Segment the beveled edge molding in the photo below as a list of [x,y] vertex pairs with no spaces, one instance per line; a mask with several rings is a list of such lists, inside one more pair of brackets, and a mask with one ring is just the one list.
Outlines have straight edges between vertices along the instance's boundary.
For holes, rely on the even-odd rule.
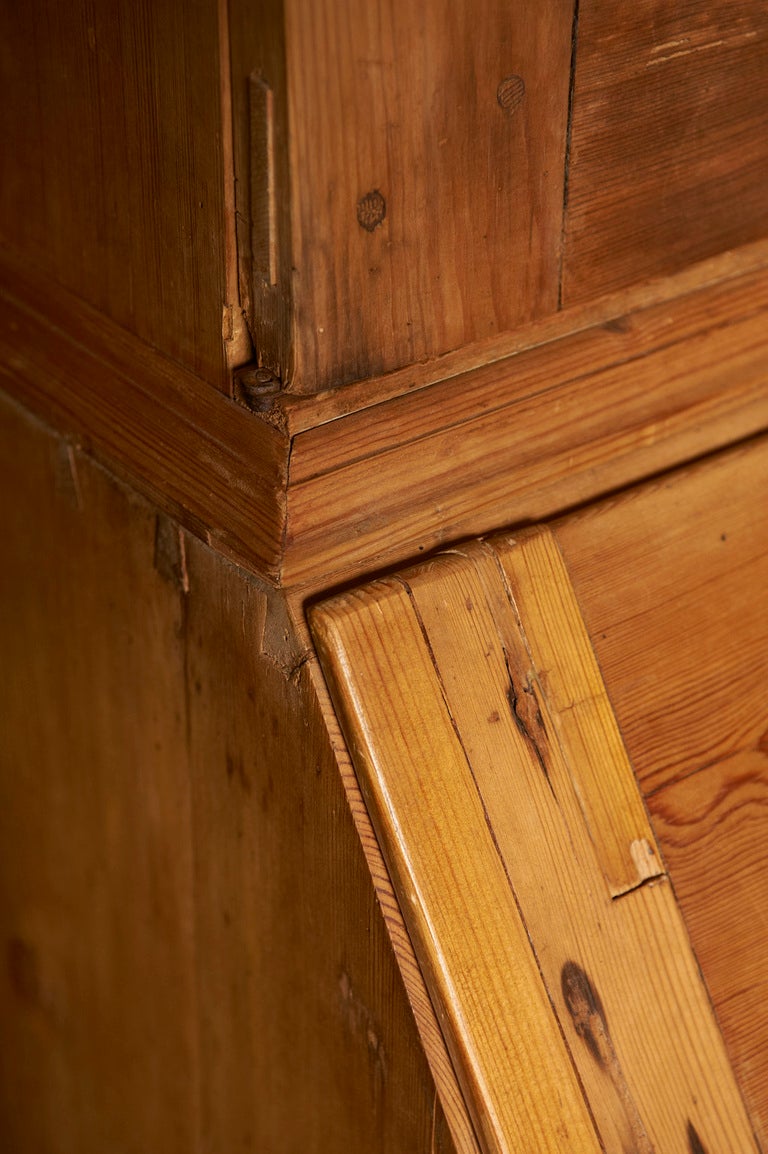
[[[237,563],[278,585],[322,587],[357,579],[458,540],[491,532],[500,526],[542,520],[768,429],[768,266],[768,243],[708,262],[722,274],[717,283],[691,287],[694,269],[676,280],[681,294],[590,325],[480,365],[469,349],[447,378],[415,386],[423,366],[399,377],[402,393],[346,412],[341,409],[380,387],[375,381],[338,391],[335,419],[325,419],[317,398],[308,397],[289,419],[282,410],[255,414],[135,337],[88,304],[34,272],[0,246],[0,382],[13,397],[117,472],[187,528]],[[295,419],[299,411],[321,422],[313,426]]]
[[281,579],[287,584],[311,583],[323,573],[328,583],[356,579],[463,539],[488,534],[500,526],[542,521],[768,429],[768,269],[760,269],[545,344],[296,434],[292,439],[287,529]]
[[289,445],[287,437],[220,392],[214,386],[163,355],[66,290],[26,269],[5,249],[0,246],[0,383],[13,398],[117,473],[193,533],[237,563],[274,581],[278,580],[283,548]]

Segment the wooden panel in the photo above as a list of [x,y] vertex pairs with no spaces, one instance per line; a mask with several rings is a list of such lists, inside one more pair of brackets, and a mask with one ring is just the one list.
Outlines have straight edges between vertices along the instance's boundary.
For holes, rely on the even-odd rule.
[[562,301],[568,305],[646,278],[678,270],[687,264],[768,234],[768,206],[764,192],[768,176],[768,103],[765,80],[768,63],[768,12],[761,0],[687,0],[672,5],[663,0],[618,4],[597,0],[580,0],[570,151]]
[[338,1154],[361,1150],[449,1154],[452,1148],[343,790],[327,732],[280,598],[201,544],[67,445],[57,441],[4,402],[0,484],[3,551],[0,585],[2,747],[0,751],[0,1020],[0,1148],[73,1154],[234,1150]]
[[768,1053],[768,1021],[764,967],[768,938],[765,916],[766,770],[765,743],[768,721],[765,687],[768,676],[768,618],[765,609],[768,573],[768,442],[762,440],[558,523],[556,531],[630,756],[636,769],[735,1068],[762,1139],[768,1138],[768,1084],[764,1054]]
[[768,278],[762,273],[723,284],[529,351],[296,435],[292,446],[284,580],[305,580],[320,572],[355,571],[400,560],[450,540],[497,528],[501,524],[539,519],[764,428],[768,423],[768,350],[765,342]]
[[739,752],[679,780],[650,799],[649,804],[701,966],[715,1001],[717,1013],[734,1067],[765,1144],[768,1133],[768,1035],[766,958],[768,938],[765,873],[768,838],[768,768],[764,738],[762,748]]
[[518,910],[459,739],[453,728],[418,617],[412,610],[409,587],[394,579],[342,598],[312,615],[315,631],[371,810],[436,1008],[485,1151],[537,1150],[595,1152],[600,1149]]
[[[624,826],[628,853],[648,833],[645,816],[636,805],[636,826],[627,820],[621,788],[611,774],[631,785],[629,766],[617,757],[602,783],[614,801],[585,822],[584,800],[594,795],[602,736],[589,720],[577,717],[569,736],[562,721],[579,702],[591,700],[599,712],[608,708],[584,635],[571,619],[561,636],[565,665],[540,664],[549,658],[535,614],[568,602],[561,568],[539,565],[541,548],[552,561],[553,541],[529,535],[518,543],[499,541],[498,552],[472,545],[401,577],[392,577],[324,603],[313,611],[313,626],[361,780],[423,967],[487,1149],[528,1150],[533,1132],[537,1149],[563,1149],[573,1108],[565,1093],[572,1083],[561,1073],[560,1102],[522,1123],[521,1106],[542,1090],[541,1037],[520,1025],[537,1004],[520,1000],[531,947],[561,1029],[547,1049],[549,1063],[568,1046],[604,1149],[679,1154],[718,1149],[741,1154],[755,1145],[671,888],[664,877],[637,879],[635,889],[613,898],[599,840]],[[519,953],[515,965],[495,973],[497,933]],[[507,922],[510,891],[527,932],[523,949]],[[483,992],[501,979],[509,984],[488,1014]],[[506,1042],[507,1024],[517,1022],[515,1045]],[[496,882],[500,861],[504,869],[506,898]],[[500,1098],[508,1114],[495,1112]]]
[[128,330],[213,383],[225,388],[222,323],[224,296],[224,174],[221,151],[217,0],[166,0],[162,3],[131,0],[100,4],[79,0],[63,5],[54,0],[37,0],[30,4],[3,4],[0,32],[3,99],[0,105],[0,141],[5,161],[0,196],[0,235],[45,275],[79,295]]
[[42,416],[125,475],[165,509],[232,558],[272,575],[278,570],[283,537],[284,495],[288,450],[288,439],[239,405],[217,394],[203,380],[181,369],[66,292],[27,274],[7,258],[0,285],[0,380],[5,388]]
[[292,391],[312,392],[419,362],[557,308],[566,119],[573,7],[571,0],[548,0],[526,10],[497,0],[455,3],[438,0],[411,6],[384,0],[369,5],[350,0],[311,4],[285,0],[292,221],[294,357],[288,384]]
[[768,445],[762,438],[746,448],[735,451],[558,523],[557,535],[636,772],[646,794],[740,750],[755,748],[767,727],[765,689],[768,672],[768,625],[764,600],[768,582]]
[[156,525],[153,513],[72,452],[15,415],[3,400],[2,505],[3,560],[0,569],[3,740],[0,746],[0,938],[3,954],[0,1004],[4,1041],[0,1051],[0,1145],[9,1150],[80,1154],[84,1151],[200,1151],[197,1086],[202,1072],[196,1025],[195,937],[191,906],[191,794],[185,747],[183,601],[178,583],[166,581],[153,565]]

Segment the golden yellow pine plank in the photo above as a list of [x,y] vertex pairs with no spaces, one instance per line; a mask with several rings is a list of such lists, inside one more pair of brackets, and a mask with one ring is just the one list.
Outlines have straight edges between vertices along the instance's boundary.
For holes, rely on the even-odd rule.
[[461,744],[453,728],[429,652],[405,587],[396,579],[377,582],[368,590],[344,594],[313,611],[313,628],[371,813],[484,1151],[598,1152],[599,1144],[490,829]]
[[[458,555],[435,560],[406,578],[436,665],[450,715],[462,742],[545,979],[558,1011],[606,1151],[670,1154],[690,1154],[689,1133],[692,1127],[707,1149],[743,1153],[754,1148],[751,1133],[672,890],[664,878],[612,901],[603,881],[600,850],[585,823],[572,765],[565,762],[554,716],[538,681],[526,685],[529,654],[494,551],[474,544]],[[563,603],[562,574],[556,571],[553,589],[543,582],[539,591],[543,614],[549,599]],[[599,755],[600,731],[585,731],[582,752],[587,760]],[[563,640],[580,634],[575,622],[564,622]],[[569,674],[573,691],[586,690],[573,670]],[[627,761],[615,768],[628,775],[627,793],[633,784]]]
[[660,854],[600,675],[600,671],[556,541],[548,530],[531,530],[506,541],[500,538],[495,544],[517,613],[530,663],[530,679],[537,682],[550,710],[564,757],[571,770],[587,824],[613,897],[662,872]]
[[[507,1091],[503,1076],[535,1097],[542,1091],[539,1033],[518,1029],[515,1049],[504,1040],[505,1023],[490,993],[506,980],[493,967],[510,964],[508,950],[529,961],[528,936],[607,1154],[690,1154],[693,1149],[744,1154],[756,1147],[671,888],[663,877],[612,900],[603,873],[603,848],[585,820],[577,785],[602,738],[601,725],[579,729],[580,742],[564,743],[541,676],[529,679],[530,656],[496,558],[486,546],[473,546],[466,554],[437,559],[404,579],[381,582],[315,609],[314,627],[363,787],[427,980],[482,1137],[487,1143],[489,1110],[477,1097],[489,1092],[493,1109]],[[563,661],[564,675],[549,667],[558,708],[567,712],[567,681],[577,701],[601,696],[588,661]],[[563,619],[563,640],[584,641],[566,609],[561,571],[555,569],[541,585],[538,611],[546,617],[548,596]],[[504,1140],[525,1149],[550,1149],[507,1111]],[[561,1126],[570,1122],[562,1100],[552,1106],[545,1141],[566,1150]],[[616,768],[629,778],[612,797],[617,806],[634,787],[626,760]],[[517,936],[501,946],[501,918]],[[520,941],[518,908],[527,940]],[[499,545],[508,565],[510,546]],[[562,1041],[552,1043],[562,1058]]]

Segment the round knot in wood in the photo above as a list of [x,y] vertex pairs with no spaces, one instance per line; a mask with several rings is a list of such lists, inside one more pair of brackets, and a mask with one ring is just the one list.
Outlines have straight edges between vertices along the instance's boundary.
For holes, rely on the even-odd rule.
[[357,218],[359,223],[366,231],[373,232],[383,221],[386,215],[386,203],[385,199],[379,190],[375,189],[363,196],[357,204]]
[[525,83],[522,77],[515,75],[510,75],[501,81],[497,89],[497,102],[507,116],[513,116],[522,103],[525,95]]

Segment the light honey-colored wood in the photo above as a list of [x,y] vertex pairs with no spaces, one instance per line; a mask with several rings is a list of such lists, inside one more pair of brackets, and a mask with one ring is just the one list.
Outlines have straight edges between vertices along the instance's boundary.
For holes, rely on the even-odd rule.
[[[520,670],[523,694],[543,697],[565,765],[572,768],[575,790],[595,852],[614,898],[663,873],[657,846],[614,716],[605,693],[597,663],[555,539],[546,531],[532,530],[495,543],[529,663]],[[503,615],[506,606],[500,605],[496,612]]]
[[[429,1062],[444,1120],[457,1154],[479,1154],[477,1138],[435,1010],[418,963],[398,899],[362,794],[356,772],[329,696],[328,688],[312,649],[312,641],[308,630],[301,596],[290,597],[291,616],[298,638],[302,639],[310,656],[306,664],[325,723],[356,830],[361,842],[377,899],[394,952],[408,998]],[[429,1154],[439,1154],[442,1150],[438,1125],[435,1136],[435,1149]]]
[[[482,545],[425,564],[421,569],[336,598],[313,610],[313,626],[361,780],[418,954],[449,1039],[457,1028],[490,1050],[484,1061],[496,1067],[493,1087],[539,1077],[538,1038],[525,1037],[532,1057],[521,1062],[503,1044],[502,1004],[513,1018],[526,1010],[506,997],[486,1020],[472,983],[487,978],[483,933],[493,942],[506,915],[492,880],[500,860],[527,933],[521,963],[532,948],[605,1150],[687,1154],[700,1148],[743,1154],[755,1144],[681,917],[666,877],[634,877],[635,888],[612,898],[603,865],[615,866],[614,834],[626,830],[624,862],[636,867],[631,843],[651,846],[652,837],[638,796],[629,807],[639,824],[622,812],[633,780],[622,750],[611,768],[603,759],[607,704],[583,629],[570,620],[561,640],[565,656],[561,680],[541,630],[542,618],[563,622],[574,606],[559,562],[552,566],[553,541],[544,535],[534,548],[528,537],[519,549],[500,541],[498,553]],[[590,813],[596,783],[594,759],[620,780]],[[468,972],[445,977],[454,957],[461,958],[464,937],[472,941],[475,960]],[[528,582],[536,569],[537,605],[511,601],[516,586]],[[597,726],[569,708],[584,699],[599,702]],[[468,1053],[453,1045],[454,1060],[470,1094],[479,1092],[464,1068]],[[485,863],[486,881],[472,884],[479,857]],[[525,1138],[510,1132],[504,1136],[512,1149]],[[480,804],[484,821],[476,825],[471,816]],[[486,850],[489,829],[497,860]],[[546,614],[548,582],[554,616]]]
[[348,595],[313,614],[315,634],[326,663],[363,786],[438,1015],[485,1151],[562,1150],[598,1152],[599,1145],[520,915],[459,738],[453,728],[430,653],[412,606],[408,587],[394,579]]

